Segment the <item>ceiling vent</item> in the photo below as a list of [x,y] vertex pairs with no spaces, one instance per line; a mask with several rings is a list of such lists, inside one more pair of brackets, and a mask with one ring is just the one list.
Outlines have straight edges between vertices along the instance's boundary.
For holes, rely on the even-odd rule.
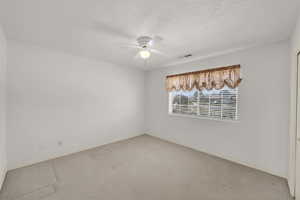
[[182,58],[188,58],[192,57],[192,54],[187,54],[181,57]]

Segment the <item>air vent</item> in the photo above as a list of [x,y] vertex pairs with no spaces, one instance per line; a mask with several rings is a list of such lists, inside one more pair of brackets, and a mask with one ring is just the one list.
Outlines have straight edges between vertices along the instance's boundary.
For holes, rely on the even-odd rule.
[[188,58],[192,57],[192,54],[187,54],[182,57],[184,58]]

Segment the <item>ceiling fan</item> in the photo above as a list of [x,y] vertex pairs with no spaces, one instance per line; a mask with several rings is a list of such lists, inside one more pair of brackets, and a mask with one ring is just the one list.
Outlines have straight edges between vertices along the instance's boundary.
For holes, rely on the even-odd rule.
[[136,58],[140,57],[141,58],[145,60],[150,58],[152,53],[155,54],[159,54],[164,56],[168,56],[166,54],[158,50],[153,48],[154,44],[159,42],[163,40],[162,37],[158,36],[152,36],[154,37],[146,36],[144,35],[137,38],[136,37],[135,35],[130,33],[111,25],[111,24],[104,23],[100,21],[96,21],[92,24],[91,28],[92,28],[97,31],[101,31],[102,33],[112,35],[116,37],[128,40],[133,40],[131,39],[136,38],[136,43],[134,44],[129,44],[121,45],[121,47],[138,49],[139,51],[135,57]]
[[125,47],[134,48],[139,49],[139,51],[136,57],[138,56],[141,58],[146,60],[146,59],[150,58],[150,57],[152,53],[156,54],[165,55],[165,54],[158,50],[153,48],[152,47],[155,42],[163,40],[162,39],[162,38],[158,36],[154,37],[146,36],[141,36],[136,39],[137,43],[137,44],[126,45]]

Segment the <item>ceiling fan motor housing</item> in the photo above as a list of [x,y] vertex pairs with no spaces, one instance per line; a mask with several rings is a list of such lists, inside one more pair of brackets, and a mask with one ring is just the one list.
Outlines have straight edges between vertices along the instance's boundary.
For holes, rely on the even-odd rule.
[[150,43],[152,40],[152,38],[148,36],[142,36],[138,38],[137,37],[137,41],[140,47],[141,46],[143,48],[147,48],[150,44]]

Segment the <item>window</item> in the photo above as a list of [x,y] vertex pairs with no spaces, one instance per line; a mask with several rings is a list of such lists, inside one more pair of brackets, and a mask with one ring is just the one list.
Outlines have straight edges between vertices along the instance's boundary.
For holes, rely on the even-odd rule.
[[238,87],[232,89],[226,86],[222,89],[218,90],[202,90],[200,91],[195,89],[191,91],[173,91],[169,92],[169,114],[175,114],[193,116],[202,118],[222,120],[233,120],[235,121],[239,119],[238,106]]

